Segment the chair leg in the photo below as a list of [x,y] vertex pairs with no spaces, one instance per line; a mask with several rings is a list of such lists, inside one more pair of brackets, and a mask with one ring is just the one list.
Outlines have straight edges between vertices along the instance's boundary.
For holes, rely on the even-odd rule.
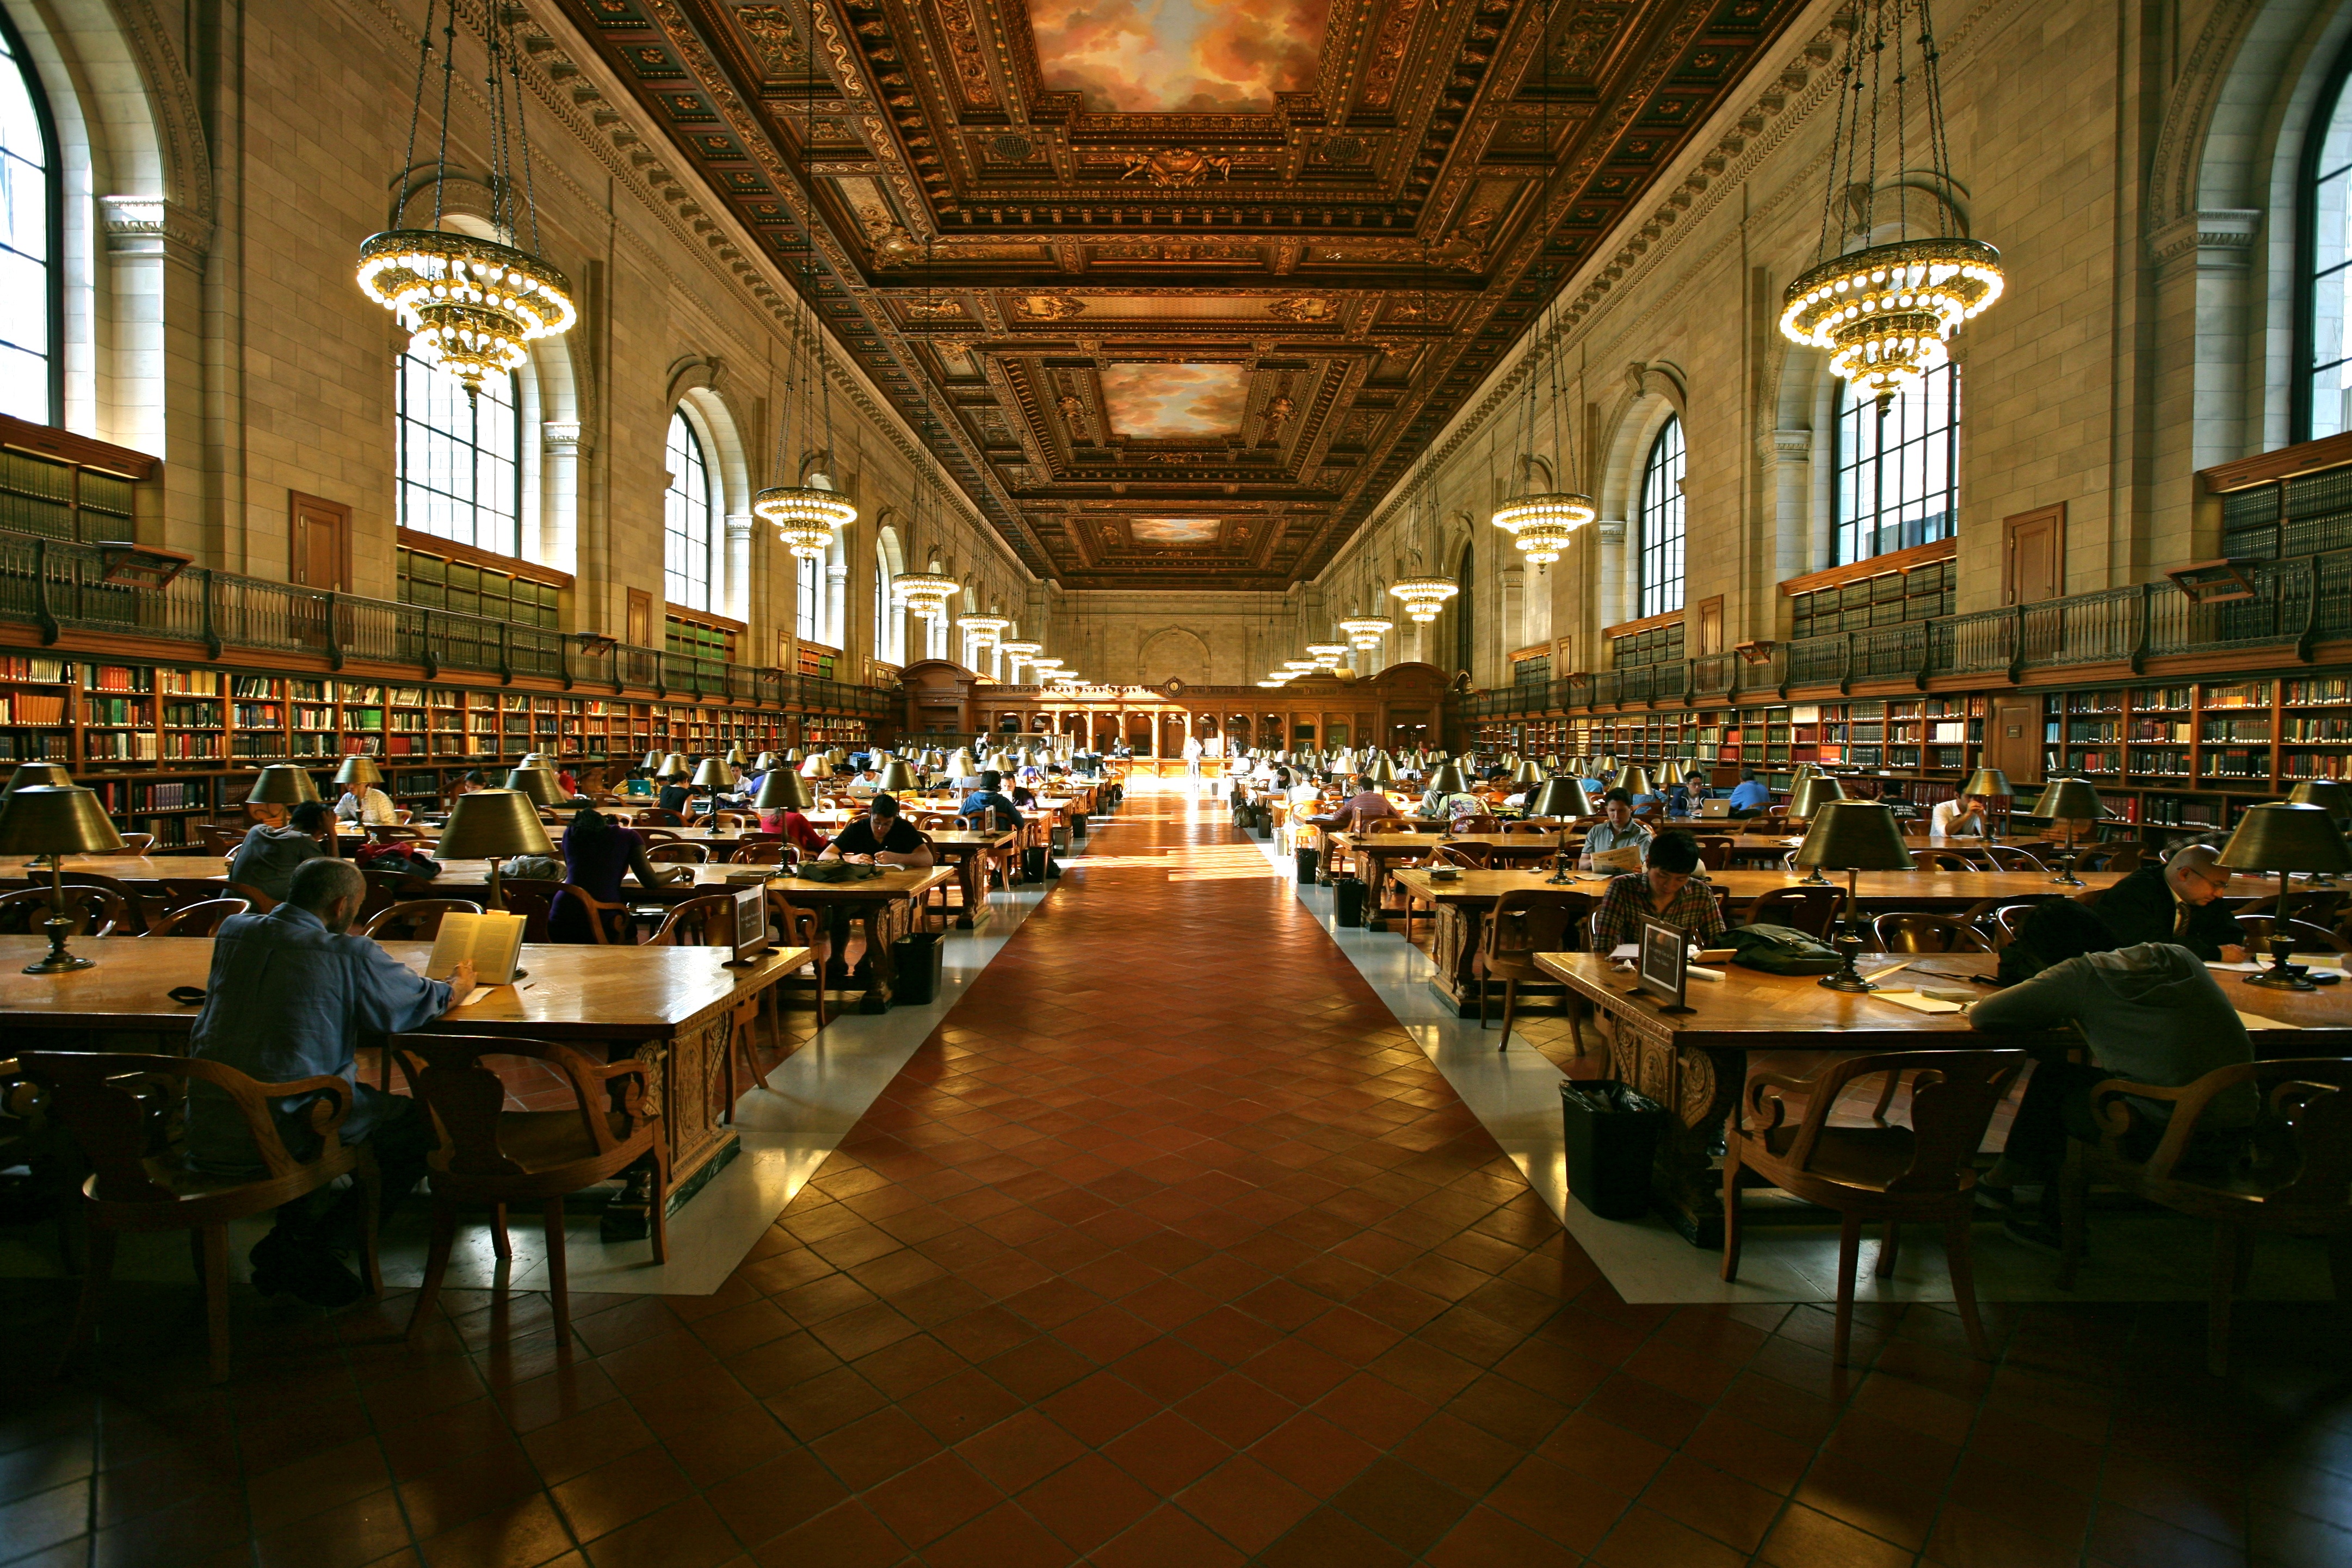
[[558,1198],[547,1201],[544,1209],[544,1224],[548,1254],[548,1271],[551,1308],[560,1342],[568,1350],[571,1334],[568,1307],[568,1287],[563,1201]]
[[2061,1256],[2057,1282],[2061,1289],[2073,1290],[2084,1247],[2089,1172],[2082,1143],[2070,1138],[2060,1174],[2061,1224]]
[[1885,1086],[1872,1113],[1872,1121],[1885,1126],[1890,1107],[1901,1082],[1902,1075],[1900,1071],[1890,1071],[1885,1076]]
[[[431,1236],[425,1270],[405,1334],[413,1340],[431,1316],[446,1275],[457,1229],[457,1214],[453,1202],[436,1196],[434,1202]],[[503,1205],[495,1209],[497,1219],[496,1241],[504,1247]]]
[[662,1130],[657,1130],[654,1148],[654,1165],[649,1192],[649,1235],[652,1260],[656,1263],[666,1263],[667,1255],[667,1197],[669,1182],[669,1162]]
[[493,1233],[494,1257],[502,1261],[510,1262],[513,1255],[508,1226],[508,1206],[503,1201],[491,1204],[491,1223]]
[[1981,1321],[1973,1281],[1972,1246],[1972,1221],[1969,1214],[1962,1213],[1947,1219],[1945,1238],[1948,1276],[1972,1352],[1980,1359],[1990,1360],[1990,1345]]
[[1898,1222],[1891,1219],[1885,1222],[1882,1231],[1881,1242],[1874,1269],[1874,1277],[1881,1279],[1892,1278],[1895,1270],[1900,1237],[1900,1226]]
[[2236,1227],[2225,1222],[2216,1222],[2208,1312],[2207,1363],[2209,1372],[2219,1378],[2226,1373],[2232,1300],[2239,1242]]
[[203,1281],[205,1298],[210,1379],[215,1384],[226,1382],[230,1369],[230,1332],[228,1310],[228,1268],[227,1237],[225,1224],[214,1224],[202,1228]]
[[1498,1046],[1498,1051],[1507,1050],[1511,1028],[1515,1016],[1517,979],[1509,977],[1507,981],[1501,1027],[1501,1040]]
[[1737,1280],[1743,1240],[1742,1215],[1738,1188],[1740,1167],[1738,1141],[1736,1135],[1727,1140],[1723,1173],[1722,1204],[1723,1211],[1723,1245],[1720,1277],[1727,1281]]
[[383,1179],[371,1145],[363,1144],[355,1174],[362,1196],[362,1279],[373,1297],[380,1299],[383,1291],[379,1247],[379,1232],[383,1203]]
[[58,1363],[58,1375],[63,1375],[75,1352],[84,1344],[97,1319],[99,1308],[110,1282],[116,1252],[117,1235],[113,1230],[92,1225],[86,1227],[85,1254],[82,1285],[75,1317]]
[[1486,1027],[1488,1005],[1488,982],[1486,977],[1482,972],[1477,978],[1479,1010],[1479,1025],[1482,1031]]
[[1838,1284],[1832,1363],[1840,1367],[1848,1365],[1862,1222],[1857,1213],[1849,1212],[1842,1215]]

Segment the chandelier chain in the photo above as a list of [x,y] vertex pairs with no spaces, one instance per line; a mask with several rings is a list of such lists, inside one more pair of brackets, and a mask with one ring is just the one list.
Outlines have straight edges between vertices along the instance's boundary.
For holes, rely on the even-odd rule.
[[415,163],[415,147],[423,108],[425,79],[433,49],[432,28],[437,0],[426,0],[416,79],[412,100],[412,112],[402,164],[398,174],[387,228],[400,227],[409,194],[409,186]]
[[457,21],[457,0],[450,0],[445,29],[445,44],[443,66],[443,87],[435,179],[434,227],[438,228],[443,218],[448,162],[448,134],[454,80]]

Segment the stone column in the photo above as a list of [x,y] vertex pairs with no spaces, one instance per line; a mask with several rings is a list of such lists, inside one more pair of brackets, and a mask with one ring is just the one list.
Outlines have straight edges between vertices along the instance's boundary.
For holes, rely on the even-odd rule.
[[2157,477],[2146,535],[2125,542],[2126,518],[2113,520],[2108,583],[2143,582],[2165,563],[2196,559],[2211,542],[2194,540],[2195,471],[2244,456],[2245,377],[2250,360],[2244,334],[2255,285],[2250,264],[2252,244],[2265,215],[2252,209],[2207,209],[2187,215],[2148,235],[2147,254],[2155,269],[2153,454],[2149,468]]
[[542,478],[540,516],[539,561],[568,571],[578,572],[581,499],[580,482],[584,428],[578,421],[551,421],[541,424]]
[[289,571],[287,522],[273,531],[252,527],[242,490],[215,499],[205,494],[207,424],[241,444],[246,419],[244,406],[218,403],[232,392],[206,385],[203,281],[211,226],[161,197],[109,195],[99,197],[110,276],[103,304],[111,313],[110,362],[97,367],[107,388],[99,419],[104,438],[163,459],[164,510],[160,517],[141,520],[139,540],[194,552],[206,565],[284,578]]
[[756,645],[762,627],[754,623],[751,603],[751,555],[753,515],[748,512],[725,514],[723,521],[724,571],[723,613],[735,619],[745,622],[750,630],[747,634]]
[[[1598,545],[1597,578],[1593,606],[1597,623],[1593,629],[1596,638],[1601,629],[1632,618],[1626,607],[1628,575],[1625,554],[1631,529],[1624,520],[1601,520],[1594,524]],[[1597,667],[1602,651],[1596,643],[1592,660]]]

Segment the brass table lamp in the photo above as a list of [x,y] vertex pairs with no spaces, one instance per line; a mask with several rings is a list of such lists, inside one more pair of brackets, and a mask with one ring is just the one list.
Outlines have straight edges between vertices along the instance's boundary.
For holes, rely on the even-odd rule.
[[779,763],[778,754],[772,751],[763,751],[756,757],[751,764],[753,770],[763,774],[775,769]]
[[66,943],[71,922],[65,917],[61,862],[66,854],[120,851],[123,841],[92,790],[70,785],[28,785],[10,791],[0,805],[0,855],[32,853],[48,856],[51,884],[51,914],[42,926],[51,943],[47,956],[25,967],[24,973],[61,973],[94,966],[95,960],[70,955]]
[[705,757],[695,769],[690,783],[692,787],[715,790],[731,790],[734,786],[734,776],[728,763],[715,757]]
[[[10,775],[7,784],[0,790],[0,804],[19,789],[37,786],[73,787],[73,782],[68,770],[61,764],[44,762],[26,762],[19,764]],[[37,868],[54,862],[54,857],[37,856],[27,862],[28,868]]]
[[1799,865],[1847,871],[1849,880],[1840,929],[1832,941],[1842,960],[1842,969],[1819,980],[1824,988],[1864,993],[1877,988],[1855,968],[1855,958],[1864,944],[1857,920],[1856,876],[1860,870],[1909,870],[1916,864],[1904,842],[1900,824],[1883,803],[1837,799],[1825,802],[1815,816],[1796,857]]
[[1426,782],[1428,790],[1444,795],[1466,793],[1468,786],[1459,765],[1450,761],[1438,763]]
[[381,784],[385,777],[374,760],[363,755],[352,754],[345,757],[334,776],[335,783],[347,788],[359,790]]
[[321,800],[314,781],[308,769],[294,763],[270,763],[261,768],[247,798],[248,803],[289,805]]
[[562,798],[561,787],[552,773],[538,767],[519,767],[509,772],[504,785],[505,790],[518,793],[527,797],[534,806],[553,805]]
[[2096,820],[2104,812],[2095,789],[2089,782],[2075,777],[2048,780],[2041,796],[2032,805],[2030,816],[2067,822],[2067,841],[2061,858],[2061,869],[2050,879],[2054,883],[2076,887],[2086,886],[2073,871],[2077,858],[2074,824],[2081,820]]
[[744,747],[739,742],[731,744],[723,760],[730,765],[740,768],[745,765],[747,758]]
[[[1529,817],[1580,818],[1592,815],[1592,805],[1580,781],[1572,777],[1558,777],[1546,781],[1530,802],[1527,811]],[[1563,826],[1555,847],[1553,875],[1546,880],[1549,885],[1564,885],[1576,879],[1570,873],[1570,858],[1566,844],[1567,833]]]
[[1514,784],[1533,786],[1541,784],[1546,782],[1546,776],[1540,765],[1531,760],[1523,760],[1515,768],[1510,780]]
[[813,752],[798,764],[798,774],[804,779],[818,779],[829,776],[830,767],[823,752]]
[[912,793],[918,786],[914,770],[902,759],[892,756],[883,765],[878,787],[881,792],[900,795]]
[[[500,865],[509,856],[552,856],[555,851],[538,816],[535,804],[525,791],[510,789],[478,791],[460,797],[454,804],[436,847],[442,858],[462,859],[480,858],[488,861],[488,902],[493,909],[504,910]],[[513,776],[537,777],[536,770],[515,770]]]
[[2273,968],[2244,977],[2249,984],[2297,991],[2314,988],[2312,981],[2288,963],[2294,942],[2287,933],[2291,874],[2295,872],[2336,874],[2352,870],[2352,850],[2327,812],[2317,805],[2270,803],[2247,807],[2217,862],[2232,870],[2278,873],[2281,889],[2273,918],[2271,943]]
[[[1996,808],[2002,820],[2001,833],[2005,837],[2009,831],[2008,817],[2016,791],[2000,769],[1979,766],[1958,790],[1958,797],[1979,796],[1999,804]],[[1986,836],[1989,840],[1992,836],[1988,822]]]
[[641,769],[648,774],[658,776],[665,759],[664,754],[658,752],[649,751],[645,754],[640,765]]
[[772,769],[764,776],[752,802],[753,808],[761,812],[779,811],[788,809],[804,811],[813,807],[814,797],[805,780],[787,769]]
[[[1828,805],[1846,798],[1841,784],[1835,779],[1815,773],[1796,781],[1787,815],[1789,820],[1811,823]],[[1820,866],[1816,865],[1801,885],[1830,885]]]
[[1613,780],[1613,787],[1625,790],[1631,795],[1637,798],[1654,793],[1650,773],[1645,767],[1629,764],[1618,770]]
[[686,778],[690,771],[686,758],[681,752],[672,752],[664,756],[659,765],[658,774],[664,778]]
[[1393,783],[1396,775],[1396,771],[1392,763],[1385,754],[1376,754],[1363,768],[1363,776],[1370,778],[1378,786],[1385,786]]

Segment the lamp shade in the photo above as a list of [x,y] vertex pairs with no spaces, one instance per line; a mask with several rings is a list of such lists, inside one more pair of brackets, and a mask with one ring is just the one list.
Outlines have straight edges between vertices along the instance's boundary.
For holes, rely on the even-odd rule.
[[748,760],[744,747],[739,742],[730,746],[725,756],[725,762],[735,767],[743,767]]
[[693,773],[691,783],[695,788],[732,789],[734,783],[733,773],[727,763],[715,757],[705,757]]
[[2247,807],[2219,858],[2219,863],[2234,870],[2325,873],[2334,874],[2352,871],[2352,851],[2328,813],[2320,805],[2294,803],[2268,803]]
[[62,764],[44,762],[28,762],[18,764],[10,775],[4,794],[32,786],[71,787],[73,783],[68,769]]
[[1685,764],[1679,759],[1667,759],[1661,764],[1657,773],[1657,782],[1661,787],[1670,787],[1685,782]]
[[1647,768],[1629,764],[1618,770],[1612,782],[1613,787],[1625,790],[1630,795],[1640,796],[1654,793]]
[[2335,779],[2308,780],[2296,784],[2288,798],[2291,803],[2319,806],[2339,823],[2352,817],[2352,788]]
[[1517,764],[1513,773],[1511,782],[1517,784],[1538,785],[1545,782],[1545,774],[1540,765],[1531,760],[1523,760]]
[[804,754],[799,747],[789,747],[781,756],[779,760],[781,765],[797,768],[804,760]]
[[[551,773],[541,768],[516,768],[509,772],[505,783],[505,792],[512,792],[526,798],[535,805],[551,805],[559,803],[563,797],[560,785]],[[469,795],[459,797],[461,800],[473,798]]]
[[57,855],[121,851],[125,845],[93,790],[72,785],[29,784],[10,791],[0,804],[0,855]]
[[2014,796],[2017,792],[2001,770],[1993,768],[1979,768],[1971,773],[1958,792],[1962,798],[1973,795],[1989,798]]
[[823,778],[830,773],[829,765],[823,752],[813,752],[799,764],[799,776],[807,779]]
[[1014,765],[1001,747],[982,759],[982,766],[983,771],[993,771],[1003,773],[1013,772]]
[[1392,783],[1397,773],[1393,764],[1386,755],[1375,753],[1363,767],[1363,776],[1368,777],[1377,785],[1384,785]]
[[657,768],[658,776],[666,778],[684,778],[689,772],[688,762],[682,753],[672,752],[663,757]]
[[763,812],[787,809],[806,810],[814,805],[814,795],[806,781],[788,769],[775,768],[766,773],[752,802],[754,808]]
[[1591,803],[1579,780],[1571,777],[1558,777],[1546,781],[1527,808],[1529,816],[1572,818],[1590,816],[1594,814]]
[[649,751],[645,754],[640,766],[646,773],[659,775],[664,760],[664,754],[658,752]]
[[[553,855],[553,848],[538,817],[534,801],[523,792],[512,789],[478,791],[457,798],[436,847],[442,858],[500,860],[517,855]],[[537,770],[515,770],[516,773],[536,778]]]
[[1900,824],[1886,805],[1876,801],[1825,800],[1812,818],[1805,838],[1794,856],[1797,865],[1840,870],[1906,870],[1914,868],[1914,860],[1903,839]]
[[960,748],[949,757],[944,771],[950,778],[962,778],[973,776],[981,771],[970,751]]
[[751,764],[752,769],[763,774],[777,768],[779,764],[778,754],[772,751],[761,751]]
[[1793,819],[1810,820],[1818,816],[1824,805],[1845,798],[1842,784],[1834,778],[1817,773],[1802,779],[1795,785],[1787,815]]
[[308,802],[317,802],[320,798],[312,777],[306,768],[291,763],[272,763],[263,767],[247,798],[249,803],[289,805]]
[[2056,820],[2095,820],[2105,815],[2095,789],[2088,781],[2076,778],[2062,778],[2049,781],[2027,815]]
[[1428,786],[1431,791],[1449,795],[1467,792],[1468,784],[1459,765],[1450,760],[1438,763],[1429,775]]
[[349,787],[363,788],[382,784],[384,775],[373,760],[366,756],[354,754],[345,757],[334,776],[334,783]]
[[918,786],[918,781],[912,768],[902,759],[892,757],[882,766],[879,788],[883,791],[895,794],[912,793]]

